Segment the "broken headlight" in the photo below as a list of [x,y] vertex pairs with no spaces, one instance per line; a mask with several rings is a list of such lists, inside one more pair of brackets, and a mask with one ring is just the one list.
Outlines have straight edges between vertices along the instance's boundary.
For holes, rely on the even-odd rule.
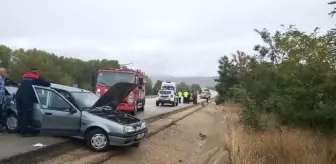
[[144,129],[148,127],[147,126],[146,122],[143,122],[141,125],[140,129]]

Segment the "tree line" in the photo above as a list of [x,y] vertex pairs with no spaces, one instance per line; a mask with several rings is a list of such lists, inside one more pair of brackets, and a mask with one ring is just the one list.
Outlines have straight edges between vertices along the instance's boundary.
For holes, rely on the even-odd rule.
[[[20,82],[22,79],[22,75],[29,70],[34,67],[39,68],[42,75],[47,79],[55,83],[72,86],[76,84],[81,88],[91,90],[90,81],[91,83],[91,73],[97,72],[101,68],[121,68],[121,64],[116,60],[108,60],[108,59],[84,61],[79,59],[66,57],[62,56],[58,56],[52,53],[36,49],[19,49],[13,50],[8,47],[4,45],[0,45],[0,67],[6,68],[9,74],[9,78],[15,81]],[[147,84],[146,82],[147,95],[153,94],[157,94],[157,87],[153,87],[153,83],[151,79],[147,76],[146,77]],[[200,88],[199,84],[192,84],[193,88]],[[183,83],[182,87],[188,86]]]
[[[269,127],[265,120],[265,116],[272,116],[278,124],[309,129],[327,133],[336,131],[336,28],[331,28],[324,34],[319,34],[319,27],[308,33],[304,32],[298,29],[293,25],[287,27],[282,25],[281,29],[272,33],[266,29],[254,30],[262,39],[263,43],[254,46],[255,54],[249,54],[239,51],[230,55],[225,55],[219,59],[219,66],[217,84],[216,89],[219,94],[218,103],[223,103],[227,101],[232,100],[243,105],[242,120],[245,125],[254,129],[264,129]],[[336,13],[336,8],[328,14],[332,15]],[[336,1],[328,3],[332,5],[336,4]]]

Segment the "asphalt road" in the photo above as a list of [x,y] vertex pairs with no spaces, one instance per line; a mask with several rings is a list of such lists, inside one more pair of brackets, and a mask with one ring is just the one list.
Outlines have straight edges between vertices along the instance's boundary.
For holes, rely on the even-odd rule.
[[[153,117],[160,114],[165,113],[186,107],[192,105],[192,103],[188,104],[182,104],[182,103],[175,107],[171,107],[168,103],[166,106],[156,106],[156,98],[146,98],[145,111],[143,112],[138,112],[136,116],[137,117],[141,119],[145,119],[148,118]],[[211,97],[213,97],[217,96],[217,92],[211,92]],[[206,101],[203,99],[198,99],[199,102]]]
[[[37,137],[23,138],[16,134],[9,134],[3,133],[5,134],[0,134],[0,160],[19,154],[29,152],[40,148],[32,146],[36,144],[40,143],[44,145],[52,145],[54,144],[63,142],[67,140],[68,139],[49,137],[45,137],[39,136]],[[156,106],[156,98],[146,98],[145,110],[144,112],[140,112],[135,116],[141,119],[145,119],[148,118],[153,117],[160,114],[165,113],[179,109],[183,108],[184,107],[192,105],[192,103],[188,104],[179,104],[179,105],[175,107],[165,106]],[[212,97],[214,97],[218,94],[215,92],[211,92]],[[199,99],[198,101],[200,102],[205,101]]]

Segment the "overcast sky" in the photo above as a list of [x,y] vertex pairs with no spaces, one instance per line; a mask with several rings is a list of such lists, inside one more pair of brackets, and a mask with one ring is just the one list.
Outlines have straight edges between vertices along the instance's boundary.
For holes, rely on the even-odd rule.
[[[252,29],[265,27],[273,31],[279,28],[281,23],[286,25],[295,24],[303,30],[311,31],[317,26],[325,30],[331,27],[336,21],[326,14],[332,9],[327,4],[327,0],[164,0],[35,0],[0,0],[0,44],[4,44],[14,48],[36,48],[53,52],[59,55],[80,58],[84,60],[105,58],[110,59],[116,59],[123,63],[133,62],[132,67],[141,68],[150,75],[199,76],[210,76],[217,75],[217,60],[222,56],[240,50],[251,52],[253,45],[260,43],[260,39]],[[192,67],[193,62],[197,67]]]

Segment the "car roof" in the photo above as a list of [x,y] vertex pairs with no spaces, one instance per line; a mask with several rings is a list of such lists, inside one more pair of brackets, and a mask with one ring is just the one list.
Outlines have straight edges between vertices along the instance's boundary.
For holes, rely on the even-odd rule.
[[69,92],[92,92],[87,90],[74,87],[62,85],[60,84],[51,83],[51,86],[50,87],[54,89],[65,90]]

